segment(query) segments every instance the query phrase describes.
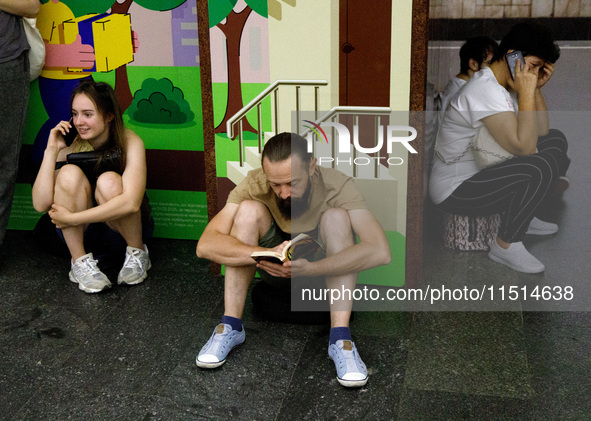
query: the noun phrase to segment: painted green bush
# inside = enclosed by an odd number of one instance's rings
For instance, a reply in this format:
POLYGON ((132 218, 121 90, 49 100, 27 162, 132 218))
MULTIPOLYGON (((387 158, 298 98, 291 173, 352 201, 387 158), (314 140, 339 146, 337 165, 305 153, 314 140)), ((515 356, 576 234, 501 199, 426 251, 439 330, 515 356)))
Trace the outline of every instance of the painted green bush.
POLYGON ((152 124, 168 124, 175 125, 184 124, 193 121, 195 116, 190 107, 189 103, 184 99, 184 95, 181 89, 175 87, 169 79, 165 78, 160 79, 148 78, 142 83, 142 87, 135 93, 133 101, 128 110, 128 112, 132 119, 138 122, 152 124))

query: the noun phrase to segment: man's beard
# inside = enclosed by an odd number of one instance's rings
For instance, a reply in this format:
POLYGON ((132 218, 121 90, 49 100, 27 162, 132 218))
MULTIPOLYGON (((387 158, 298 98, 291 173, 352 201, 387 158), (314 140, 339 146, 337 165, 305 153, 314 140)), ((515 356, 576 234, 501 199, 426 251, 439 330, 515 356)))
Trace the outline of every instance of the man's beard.
POLYGON ((276 196, 276 202, 280 212, 284 218, 288 219, 286 220, 296 219, 304 213, 309 209, 309 201, 311 190, 311 183, 309 183, 303 195, 299 198, 294 198, 290 197, 286 199, 282 199, 280 196, 276 196))

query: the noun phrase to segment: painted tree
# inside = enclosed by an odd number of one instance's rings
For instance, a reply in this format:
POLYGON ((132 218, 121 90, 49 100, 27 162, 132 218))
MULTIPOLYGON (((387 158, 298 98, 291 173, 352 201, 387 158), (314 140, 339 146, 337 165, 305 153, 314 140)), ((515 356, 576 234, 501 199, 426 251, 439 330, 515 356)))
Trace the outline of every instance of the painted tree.
MULTIPOLYGON (((171 10, 183 4, 187 0, 126 0, 120 3, 115 0, 111 7, 111 12, 124 14, 128 13, 130 7, 133 2, 147 9, 155 11, 166 11, 171 10)), ((115 91, 120 102, 123 112, 127 109, 132 102, 133 98, 129 85, 127 69, 127 65, 123 65, 115 70, 116 74, 115 91)))
MULTIPOLYGON (((240 46, 242 34, 246 23, 252 11, 266 18, 268 14, 267 4, 267 0, 245 0, 246 7, 238 12, 234 10, 239 0, 208 0, 209 24, 210 28, 217 26, 226 37, 227 62, 228 78, 227 104, 224 116, 221 122, 215 129, 215 133, 222 133, 226 132, 226 122, 243 107, 243 103, 241 86, 240 53, 240 46)), ((245 118, 243 125, 243 130, 253 132, 257 132, 245 118)))

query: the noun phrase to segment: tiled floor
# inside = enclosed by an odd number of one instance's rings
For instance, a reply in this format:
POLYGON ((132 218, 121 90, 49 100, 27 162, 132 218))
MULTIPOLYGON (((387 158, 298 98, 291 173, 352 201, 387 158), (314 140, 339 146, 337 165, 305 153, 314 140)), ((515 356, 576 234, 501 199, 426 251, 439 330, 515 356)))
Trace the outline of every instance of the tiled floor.
POLYGON ((223 280, 210 275, 208 263, 195 258, 195 242, 157 239, 150 245, 153 267, 146 283, 135 287, 115 287, 109 292, 87 296, 67 279, 68 260, 37 248, 30 232, 9 231, 0 265, 0 357, 0 418, 8 420, 41 419, 175 420, 180 419, 399 419, 403 420, 458 419, 484 420, 491 419, 587 420, 591 418, 591 316, 589 302, 591 204, 588 129, 591 119, 569 116, 563 124, 571 142, 571 188, 547 209, 545 217, 560 224, 560 232, 549 238, 527 238, 526 244, 548 267, 543 275, 521 275, 488 260, 485 253, 463 253, 446 250, 429 234, 425 241, 424 284, 476 285, 483 282, 522 285, 574 285, 576 293, 585 295, 578 312, 528 311, 527 302, 517 302, 497 312, 357 312, 352 325, 354 337, 371 374, 367 386, 351 391, 337 384, 333 364, 327 357, 328 327, 269 323, 254 314, 249 299, 245 313, 246 343, 235 350, 222 368, 208 372, 195 367, 194 358, 222 314, 223 280))

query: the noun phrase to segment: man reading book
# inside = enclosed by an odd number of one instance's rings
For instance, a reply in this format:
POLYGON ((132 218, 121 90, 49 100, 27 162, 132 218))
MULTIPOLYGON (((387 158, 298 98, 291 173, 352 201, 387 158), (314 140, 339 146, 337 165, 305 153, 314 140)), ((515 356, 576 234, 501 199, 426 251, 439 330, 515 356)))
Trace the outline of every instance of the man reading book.
MULTIPOLYGON (((244 342, 245 334, 241 319, 248 290, 257 269, 263 278, 272 277, 273 282, 290 282, 292 277, 325 277, 326 287, 339 289, 346 288, 352 291, 355 287, 358 273, 377 266, 388 264, 391 259, 390 249, 383 228, 367 208, 363 196, 351 178, 336 170, 317 166, 316 161, 307 150, 307 141, 297 134, 282 133, 271 138, 265 146, 262 155, 262 168, 250 171, 246 178, 230 193, 226 205, 208 224, 197 245, 197 255, 226 266, 224 299, 225 309, 222 320, 196 358, 197 366, 204 368, 214 368, 223 364, 232 348, 244 342), (317 261, 298 259, 280 264, 262 260, 257 263, 251 256, 252 252, 267 250, 281 251, 291 236, 301 232, 314 233, 325 246, 326 257, 317 261)), ((351 338, 349 323, 352 301, 342 300, 331 304, 330 312, 331 327, 328 352, 335 363, 338 382, 347 387, 364 386, 368 378, 367 370, 351 338)))

